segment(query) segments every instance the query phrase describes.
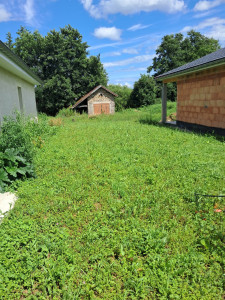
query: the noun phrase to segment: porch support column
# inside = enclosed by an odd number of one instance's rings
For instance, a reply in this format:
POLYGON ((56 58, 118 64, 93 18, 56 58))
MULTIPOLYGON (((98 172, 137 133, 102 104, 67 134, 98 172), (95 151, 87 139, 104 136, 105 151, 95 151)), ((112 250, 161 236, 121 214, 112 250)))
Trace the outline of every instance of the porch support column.
POLYGON ((167 111, 167 83, 163 83, 162 92, 162 123, 166 123, 167 111))

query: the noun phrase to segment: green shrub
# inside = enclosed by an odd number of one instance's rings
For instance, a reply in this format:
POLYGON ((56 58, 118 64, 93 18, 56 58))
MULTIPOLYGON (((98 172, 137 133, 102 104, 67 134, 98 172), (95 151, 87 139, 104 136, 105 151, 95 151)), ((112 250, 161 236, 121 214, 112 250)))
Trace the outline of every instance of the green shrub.
POLYGON ((115 107, 116 111, 120 111, 126 108, 127 108, 129 99, 132 91, 132 89, 127 86, 115 85, 112 84, 107 87, 110 89, 110 90, 118 95, 115 99, 115 107))
POLYGON ((57 129, 50 126, 49 125, 49 119, 47 115, 43 114, 39 114, 38 117, 38 121, 36 122, 32 121, 34 120, 27 119, 26 121, 25 130, 27 137, 28 135, 33 145, 39 148, 38 143, 40 142, 40 138, 44 143, 44 140, 55 134, 57 129))
POLYGON ((144 106, 151 105, 155 103, 158 87, 153 77, 148 75, 142 74, 139 80, 134 83, 134 87, 132 93, 131 91, 130 98, 128 104, 128 106, 132 108, 136 108, 144 106))
POLYGON ((22 115, 17 111, 13 116, 9 116, 5 117, 1 128, 0 137, 0 192, 4 191, 4 189, 14 181, 18 179, 21 179, 34 176, 34 168, 33 163, 35 152, 35 148, 42 148, 44 142, 44 138, 50 135, 55 133, 56 128, 51 128, 48 124, 48 118, 45 116, 40 116, 39 120, 38 122, 22 115))
POLYGON ((20 113, 16 112, 15 115, 11 116, 4 117, 4 120, 1 129, 2 129, 0 137, 0 151, 4 153, 6 149, 10 149, 12 148, 17 149, 18 155, 20 155, 27 160, 27 161, 32 162, 34 153, 34 149, 31 141, 29 136, 26 131, 26 126, 29 121, 23 116, 20 113))
POLYGON ((162 100, 161 98, 156 98, 155 100, 155 104, 161 104, 162 100))
POLYGON ((68 117, 73 116, 75 115, 75 111, 72 109, 68 108, 65 108, 61 109, 57 115, 59 117, 68 117))
POLYGON ((0 152, 0 192, 4 191, 5 187, 10 184, 17 179, 19 179, 25 177, 32 177, 34 176, 34 172, 33 165, 24 158, 23 157, 18 155, 18 151, 13 148, 9 148, 11 149, 7 149, 3 152, 0 152))

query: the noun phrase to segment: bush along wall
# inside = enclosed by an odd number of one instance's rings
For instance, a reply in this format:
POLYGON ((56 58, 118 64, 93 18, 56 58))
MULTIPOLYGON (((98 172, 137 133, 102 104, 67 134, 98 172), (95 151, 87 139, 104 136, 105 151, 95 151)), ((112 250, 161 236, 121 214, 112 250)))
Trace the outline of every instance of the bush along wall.
POLYGON ((24 116, 17 112, 13 116, 9 116, 4 118, 3 123, 1 127, 0 138, 0 192, 4 192, 12 183, 19 179, 23 179, 35 176, 34 166, 34 162, 35 148, 41 148, 43 144, 42 136, 49 134, 54 132, 55 128, 54 129, 47 125, 47 118, 41 116, 38 123, 24 116))

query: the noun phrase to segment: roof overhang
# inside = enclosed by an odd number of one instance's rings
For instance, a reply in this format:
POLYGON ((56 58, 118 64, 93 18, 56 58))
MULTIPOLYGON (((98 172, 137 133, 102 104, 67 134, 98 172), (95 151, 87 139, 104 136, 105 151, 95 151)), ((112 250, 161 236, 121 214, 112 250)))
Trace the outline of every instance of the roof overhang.
POLYGON ((72 106, 69 108, 73 109, 79 106, 80 106, 80 105, 83 101, 87 99, 97 91, 102 88, 104 90, 111 94, 115 97, 119 96, 105 87, 101 85, 100 85, 96 87, 88 93, 82 97, 72 106))
POLYGON ((225 58, 219 60, 207 63, 208 64, 201 65, 185 70, 172 73, 173 74, 163 75, 164 74, 155 77, 156 80, 166 82, 175 82, 179 79, 180 79, 184 76, 189 75, 189 74, 198 72, 209 69, 222 66, 223 65, 225 65, 225 58))
POLYGON ((4 70, 5 69, 11 73, 12 73, 25 80, 35 85, 39 84, 41 83, 32 77, 26 72, 16 64, 9 59, 8 57, 1 53, 0 54, 0 68, 1 66, 4 70))
POLYGON ((24 62, 7 47, 4 43, 0 41, 0 67, 21 78, 34 85, 38 85, 43 83, 41 79, 31 70, 30 69, 24 62))

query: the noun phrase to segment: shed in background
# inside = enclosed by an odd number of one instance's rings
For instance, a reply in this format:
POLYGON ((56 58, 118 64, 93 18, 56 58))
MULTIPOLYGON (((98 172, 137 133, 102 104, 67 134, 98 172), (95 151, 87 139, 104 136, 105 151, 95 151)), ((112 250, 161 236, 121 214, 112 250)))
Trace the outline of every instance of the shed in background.
POLYGON ((88 113, 89 116, 93 116, 103 114, 114 114, 115 112, 115 98, 118 95, 114 93, 105 87, 101 85, 99 85, 92 90, 81 98, 70 108, 75 109, 76 109, 76 111, 81 113, 84 112, 88 113))

